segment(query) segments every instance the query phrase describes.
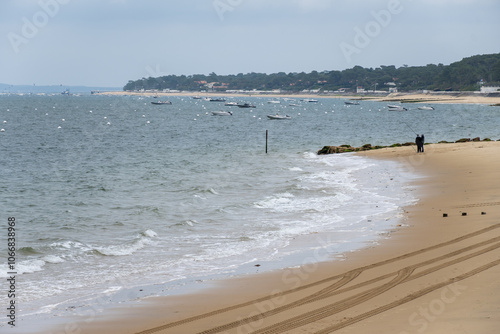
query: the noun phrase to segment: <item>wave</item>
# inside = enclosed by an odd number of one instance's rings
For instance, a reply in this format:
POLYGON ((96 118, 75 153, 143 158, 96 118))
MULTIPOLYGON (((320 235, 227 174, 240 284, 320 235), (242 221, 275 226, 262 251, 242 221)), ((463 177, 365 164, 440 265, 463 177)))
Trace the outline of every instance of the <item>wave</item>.
POLYGON ((264 200, 255 203, 254 205, 256 208, 269 209, 276 209, 283 206, 288 206, 292 203, 292 199, 295 197, 293 194, 286 192, 288 193, 284 193, 273 195, 275 196, 268 197, 264 200))
POLYGON ((104 247, 94 247, 93 251, 100 255, 107 256, 122 256, 131 255, 139 250, 144 248, 147 245, 152 243, 152 239, 157 237, 157 232, 148 229, 140 234, 140 236, 130 243, 126 244, 116 245, 112 245, 104 247))
POLYGON ((62 258, 58 256, 54 255, 49 255, 45 256, 41 259, 47 263, 56 264, 65 262, 66 261, 62 258))

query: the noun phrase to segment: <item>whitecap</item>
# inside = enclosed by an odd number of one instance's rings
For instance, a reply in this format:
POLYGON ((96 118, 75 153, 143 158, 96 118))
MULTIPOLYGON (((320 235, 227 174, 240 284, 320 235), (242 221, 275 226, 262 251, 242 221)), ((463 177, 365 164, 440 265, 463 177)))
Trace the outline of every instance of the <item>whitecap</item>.
POLYGON ((158 236, 156 232, 152 230, 149 229, 143 232, 143 234, 144 236, 153 238, 158 236))
POLYGON ((65 262, 65 260, 58 256, 52 255, 47 255, 42 258, 42 260, 48 263, 57 264, 57 263, 61 263, 65 262))

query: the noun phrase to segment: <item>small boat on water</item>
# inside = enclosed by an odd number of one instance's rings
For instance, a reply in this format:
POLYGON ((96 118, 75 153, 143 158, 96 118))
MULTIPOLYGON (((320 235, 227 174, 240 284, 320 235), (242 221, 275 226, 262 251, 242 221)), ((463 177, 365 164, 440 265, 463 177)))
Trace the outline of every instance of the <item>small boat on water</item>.
POLYGON ((152 101, 151 104, 156 105, 170 105, 173 103, 170 101, 152 101))
POLYGON ((408 109, 404 107, 400 106, 388 106, 388 110, 391 111, 407 111, 408 109))
POLYGON ((319 101, 315 99, 305 99, 304 102, 315 103, 316 103, 319 101))
POLYGON ((224 98, 211 98, 207 101, 212 102, 224 102, 227 100, 224 98))
POLYGON ((202 99, 202 97, 198 96, 194 96, 191 98, 196 99, 202 99))
POLYGON ((301 105, 293 103, 290 103, 289 106, 296 107, 301 107, 301 105))
POLYGON ((227 102, 226 101, 225 106, 238 106, 238 103, 236 102, 227 102))
POLYGON ((248 103, 243 103, 245 104, 238 104, 236 105, 240 108, 256 108, 256 106, 248 103))
POLYGON ((434 107, 430 106, 422 106, 417 108, 420 110, 435 110, 434 107))
POLYGON ((270 104, 278 104, 282 103, 278 100, 271 100, 267 102, 270 104))
POLYGON ((232 112, 228 111, 213 111, 212 114, 214 116, 231 116, 233 115, 232 112))
POLYGON ((284 120, 291 119, 291 116, 287 115, 282 115, 276 114, 274 115, 267 115, 268 118, 272 120, 284 120))
POLYGON ((345 101, 344 103, 347 105, 359 105, 359 102, 355 101, 345 101))

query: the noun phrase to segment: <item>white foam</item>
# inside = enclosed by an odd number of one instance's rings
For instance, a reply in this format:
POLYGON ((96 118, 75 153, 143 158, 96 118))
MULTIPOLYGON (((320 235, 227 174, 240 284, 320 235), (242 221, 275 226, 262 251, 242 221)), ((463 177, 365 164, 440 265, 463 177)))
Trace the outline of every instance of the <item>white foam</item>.
POLYGON ((118 291, 123 289, 123 287, 121 286, 114 286, 110 287, 104 291, 103 290, 103 294, 111 294, 118 291))
POLYGON ((42 258, 42 260, 48 263, 56 264, 65 262, 65 260, 58 256, 52 255, 47 255, 42 258))
POLYGON ((34 259, 30 260, 27 260, 19 262, 16 267, 17 273, 20 274, 34 273, 35 272, 42 271, 46 263, 45 261, 38 259, 34 259))
POLYGON ((154 231, 149 229, 147 230, 143 233, 146 237, 150 237, 153 238, 158 236, 158 234, 154 231))
POLYGON ((103 247, 94 247, 97 251, 104 255, 111 256, 122 256, 131 255, 138 251, 142 249, 147 245, 152 244, 151 238, 157 237, 157 233, 151 230, 146 230, 140 237, 133 242, 129 244, 114 245, 103 247))

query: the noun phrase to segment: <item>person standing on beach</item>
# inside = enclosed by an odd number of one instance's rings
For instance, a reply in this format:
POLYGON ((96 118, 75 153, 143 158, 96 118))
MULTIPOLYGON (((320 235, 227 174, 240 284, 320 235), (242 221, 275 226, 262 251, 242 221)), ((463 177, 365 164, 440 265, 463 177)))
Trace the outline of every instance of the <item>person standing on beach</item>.
POLYGON ((422 150, 421 145, 422 147, 422 139, 418 133, 415 141, 417 146, 417 153, 420 153, 422 150))

